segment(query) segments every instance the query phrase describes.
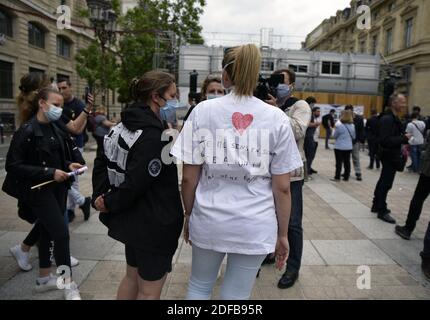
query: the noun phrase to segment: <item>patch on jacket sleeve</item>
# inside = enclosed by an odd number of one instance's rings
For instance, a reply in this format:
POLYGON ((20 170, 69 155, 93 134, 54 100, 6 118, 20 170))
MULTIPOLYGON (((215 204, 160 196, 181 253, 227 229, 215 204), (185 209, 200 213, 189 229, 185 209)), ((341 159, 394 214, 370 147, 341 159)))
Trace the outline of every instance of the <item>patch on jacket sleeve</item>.
POLYGON ((157 159, 154 159, 149 163, 148 168, 149 174, 153 177, 158 177, 161 172, 162 166, 161 160, 157 159))

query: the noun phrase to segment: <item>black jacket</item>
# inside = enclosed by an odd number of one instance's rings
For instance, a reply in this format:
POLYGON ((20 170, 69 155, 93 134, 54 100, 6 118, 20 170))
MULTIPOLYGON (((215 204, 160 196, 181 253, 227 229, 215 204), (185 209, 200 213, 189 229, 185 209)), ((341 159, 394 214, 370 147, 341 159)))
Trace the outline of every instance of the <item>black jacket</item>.
POLYGON ((332 128, 336 125, 335 124, 334 117, 330 114, 326 114, 328 115, 323 116, 322 121, 323 126, 325 129, 332 128))
POLYGON ((408 140, 404 133, 405 132, 402 124, 399 118, 390 111, 386 111, 379 119, 378 128, 378 142, 382 149, 382 160, 391 161, 398 161, 401 150, 402 145, 408 143, 408 140))
MULTIPOLYGON (((27 206, 31 206, 37 197, 37 190, 31 190, 32 186, 52 180, 56 169, 60 169, 67 172, 70 164, 74 162, 85 164, 82 156, 68 133, 62 130, 61 126, 55 124, 51 124, 54 132, 60 142, 61 156, 63 164, 62 168, 54 168, 52 161, 52 156, 48 141, 47 141, 35 116, 28 122, 21 126, 14 135, 9 148, 5 166, 7 173, 3 186, 3 191, 13 197, 18 199, 20 207, 27 206)), ((26 216, 22 216, 23 212, 19 212, 21 218, 30 222, 34 222, 34 217, 26 216)), ((65 183, 67 187, 70 187, 70 181, 65 183)))
POLYGON ((365 132, 366 130, 366 137, 369 142, 373 142, 376 141, 378 134, 378 129, 379 117, 375 115, 376 116, 372 116, 366 123, 365 132))
POLYGON ((162 160, 161 156, 162 150, 169 142, 163 142, 161 138, 162 132, 167 128, 149 108, 136 103, 121 114, 122 121, 126 128, 132 131, 143 130, 142 134, 129 151, 126 165, 125 180, 118 188, 110 185, 107 170, 107 159, 104 154, 96 159, 93 175, 93 203, 98 196, 104 194, 105 205, 109 212, 100 214, 100 219, 109 229, 109 236, 127 245, 151 252, 169 254, 173 255, 176 251, 183 224, 183 209, 179 191, 177 168, 175 164, 166 165, 161 161, 161 172, 155 178, 151 173, 151 164, 155 161, 162 160))
POLYGON ((355 139, 354 143, 360 142, 361 143, 365 143, 366 136, 364 123, 364 119, 362 116, 355 114, 354 117, 354 123, 356 135, 356 139, 355 139))

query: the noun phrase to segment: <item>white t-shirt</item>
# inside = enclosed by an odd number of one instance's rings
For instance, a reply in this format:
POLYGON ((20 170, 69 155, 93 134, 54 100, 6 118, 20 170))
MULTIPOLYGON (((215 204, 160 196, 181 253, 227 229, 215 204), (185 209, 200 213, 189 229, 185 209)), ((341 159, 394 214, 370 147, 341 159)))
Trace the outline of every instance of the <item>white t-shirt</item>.
POLYGON ((420 145, 424 144, 425 140, 426 126, 425 122, 418 120, 414 120, 407 125, 406 133, 409 133, 413 135, 409 141, 410 146, 411 145, 420 145))
POLYGON ((203 102, 194 109, 174 145, 171 154, 188 164, 202 165, 202 173, 196 193, 194 206, 190 220, 190 240, 198 247, 219 252, 253 255, 261 255, 274 252, 277 238, 277 220, 270 176, 289 173, 303 166, 300 154, 297 147, 288 117, 281 110, 252 97, 240 99, 232 93, 224 97, 203 102))

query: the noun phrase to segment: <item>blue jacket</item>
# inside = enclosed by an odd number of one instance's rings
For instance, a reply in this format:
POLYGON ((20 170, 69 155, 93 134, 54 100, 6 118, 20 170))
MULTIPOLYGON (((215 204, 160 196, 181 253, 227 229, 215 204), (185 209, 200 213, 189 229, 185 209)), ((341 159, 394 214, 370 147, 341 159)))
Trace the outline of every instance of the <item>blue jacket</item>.
POLYGON ((336 140, 335 145, 335 149, 340 150, 344 150, 344 151, 353 149, 353 141, 356 137, 355 129, 354 124, 344 124, 339 122, 336 126, 334 137, 336 140))

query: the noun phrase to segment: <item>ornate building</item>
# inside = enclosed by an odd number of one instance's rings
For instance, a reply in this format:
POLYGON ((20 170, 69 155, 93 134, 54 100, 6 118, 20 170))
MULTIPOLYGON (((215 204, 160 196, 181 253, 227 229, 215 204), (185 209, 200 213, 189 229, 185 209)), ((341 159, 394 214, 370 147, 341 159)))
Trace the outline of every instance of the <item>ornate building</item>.
POLYGON ((349 8, 337 11, 336 15, 325 20, 306 37, 303 48, 309 50, 348 53, 365 53, 382 56, 383 69, 387 72, 380 77, 385 77, 389 73, 398 75, 397 90, 406 94, 409 98, 409 106, 419 105, 424 109, 424 113, 430 114, 430 91, 428 85, 430 78, 430 23, 430 0, 352 0, 349 8), (357 8, 362 5, 369 5, 371 21, 369 30, 363 30, 357 26, 357 21, 363 14, 357 13, 357 8))

